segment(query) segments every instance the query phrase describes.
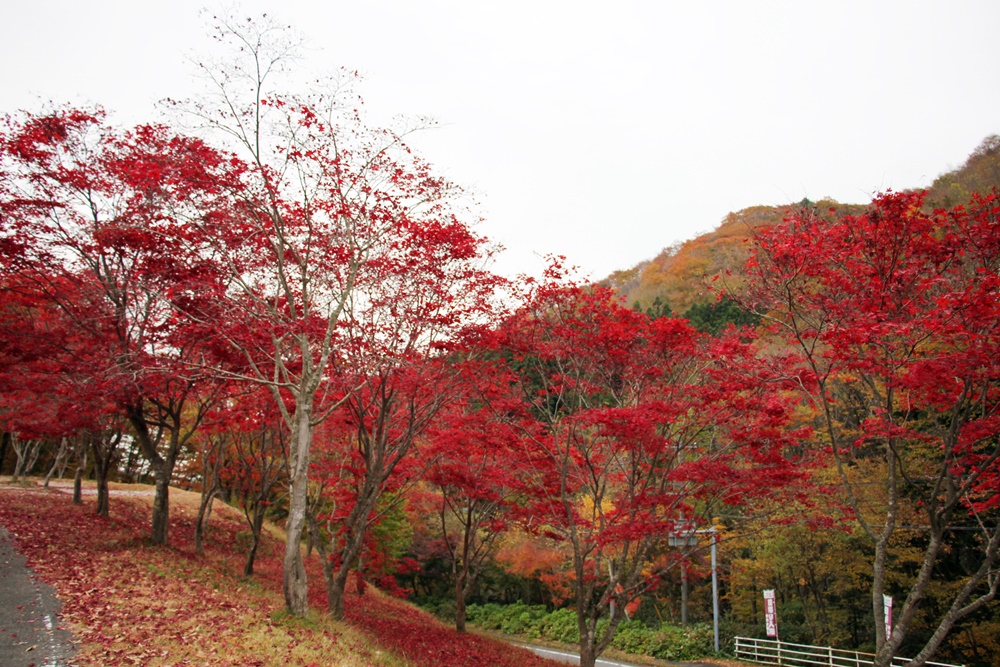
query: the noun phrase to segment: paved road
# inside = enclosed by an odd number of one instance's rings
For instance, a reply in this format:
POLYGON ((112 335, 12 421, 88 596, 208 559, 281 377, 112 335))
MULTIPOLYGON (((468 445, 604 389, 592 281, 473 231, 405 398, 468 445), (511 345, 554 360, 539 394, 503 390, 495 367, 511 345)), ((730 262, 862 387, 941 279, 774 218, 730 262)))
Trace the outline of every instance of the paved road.
POLYGON ((59 613, 60 605, 51 586, 40 581, 26 565, 24 557, 15 550, 7 530, 0 526, 0 664, 4 667, 63 667, 69 665, 74 652, 71 634, 59 626, 59 613))
MULTIPOLYGON (((570 664, 579 665, 579 655, 575 653, 528 644, 516 644, 531 651, 542 657, 570 664)), ((596 662, 597 667, 646 667, 635 663, 631 663, 602 658, 598 658, 596 662)), ((702 663, 669 663, 658 660, 656 664, 683 666, 684 667, 713 667, 702 663)))
MULTIPOLYGON (((542 657, 570 664, 579 664, 580 660, 578 654, 572 653, 530 645, 520 645, 530 650, 542 657)), ((632 664, 598 658, 596 663, 597 667, 639 667, 632 664)))

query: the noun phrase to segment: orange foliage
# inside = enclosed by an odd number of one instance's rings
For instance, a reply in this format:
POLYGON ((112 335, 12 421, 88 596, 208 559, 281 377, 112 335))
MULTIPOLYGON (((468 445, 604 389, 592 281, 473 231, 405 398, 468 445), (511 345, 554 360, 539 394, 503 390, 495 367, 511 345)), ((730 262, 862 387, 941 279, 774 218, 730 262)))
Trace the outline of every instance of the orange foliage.
MULTIPOLYGON (((692 305, 708 302, 715 294, 706 285, 712 277, 730 270, 734 287, 742 283, 742 269, 748 254, 745 240, 758 230, 776 225, 791 210, 804 206, 814 206, 822 212, 834 207, 838 215, 859 215, 867 204, 841 204, 832 200, 821 200, 815 203, 804 200, 798 204, 775 206, 758 205, 728 214, 715 230, 682 243, 668 246, 654 259, 640 263, 630 269, 617 271, 601 282, 622 294, 629 307, 638 301, 645 310, 657 297, 667 302, 674 312, 683 313, 692 305)), ((1000 185, 1000 136, 992 135, 984 139, 961 168, 944 174, 936 179, 928 192, 926 208, 949 207, 968 200, 972 191, 985 192, 1000 185)))
POLYGON ((852 213, 861 206, 843 205, 831 200, 814 203, 806 202, 791 206, 756 206, 728 214, 715 230, 679 244, 668 247, 652 260, 640 264, 627 271, 617 271, 603 282, 616 289, 630 306, 638 301, 644 309, 658 297, 667 303, 674 312, 681 314, 693 305, 712 301, 716 295, 710 284, 713 277, 730 271, 735 274, 733 280, 740 283, 742 268, 748 256, 750 237, 759 230, 770 227, 780 222, 789 211, 803 205, 813 205, 823 210, 835 208, 842 213, 852 213))
POLYGON ((537 577, 550 592, 553 604, 559 605, 571 596, 573 573, 568 570, 569 562, 567 553, 548 540, 523 533, 511 532, 497 553, 497 560, 504 565, 509 572, 527 578, 537 577))

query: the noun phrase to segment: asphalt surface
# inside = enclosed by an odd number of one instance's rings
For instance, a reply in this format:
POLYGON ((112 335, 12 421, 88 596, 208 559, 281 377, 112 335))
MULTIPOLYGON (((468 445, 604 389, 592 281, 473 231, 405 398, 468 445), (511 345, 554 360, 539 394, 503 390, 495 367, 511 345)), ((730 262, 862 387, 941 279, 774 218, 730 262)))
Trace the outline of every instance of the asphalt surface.
MULTIPOLYGON (((580 660, 577 654, 558 650, 545 648, 531 645, 520 645, 532 651, 541 657, 550 659, 569 664, 579 664, 580 660)), ((597 667, 643 667, 632 663, 626 663, 608 659, 598 658, 596 663, 597 667)))
MULTIPOLYGON (((658 660, 648 660, 642 663, 624 661, 616 659, 598 657, 596 667, 649 667, 649 665, 656 665, 674 667, 716 667, 710 664, 694 662, 673 662, 658 660)), ((513 643, 523 648, 530 650, 541 657, 568 664, 579 665, 579 654, 566 650, 533 644, 523 643, 514 641, 513 643)))
POLYGON ((52 587, 38 579, 31 569, 27 567, 24 557, 16 551, 7 531, 0 526, 0 664, 4 667, 65 667, 70 665, 74 652, 71 633, 60 627, 60 604, 52 587))

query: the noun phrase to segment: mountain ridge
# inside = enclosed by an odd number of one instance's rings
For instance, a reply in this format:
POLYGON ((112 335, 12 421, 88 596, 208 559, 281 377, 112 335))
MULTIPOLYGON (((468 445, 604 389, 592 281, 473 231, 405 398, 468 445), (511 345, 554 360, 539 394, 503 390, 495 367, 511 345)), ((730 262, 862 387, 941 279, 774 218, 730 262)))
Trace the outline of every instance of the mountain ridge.
MULTIPOLYGON (((667 246, 654 258, 640 262, 631 268, 614 271, 599 283, 614 289, 629 304, 637 309, 657 312, 683 314, 692 307, 706 304, 717 299, 709 285, 711 278, 728 270, 739 275, 749 254, 749 238, 756 230, 779 224, 789 212, 804 207, 835 211, 836 215, 859 214, 867 208, 868 203, 842 203, 832 199, 823 199, 815 202, 805 199, 793 205, 757 205, 727 214, 715 229, 690 239, 667 246)), ((973 193, 1000 187, 1000 135, 994 134, 985 138, 973 151, 962 166, 939 176, 928 187, 909 190, 927 190, 926 206, 930 208, 948 208, 968 202, 973 193)))

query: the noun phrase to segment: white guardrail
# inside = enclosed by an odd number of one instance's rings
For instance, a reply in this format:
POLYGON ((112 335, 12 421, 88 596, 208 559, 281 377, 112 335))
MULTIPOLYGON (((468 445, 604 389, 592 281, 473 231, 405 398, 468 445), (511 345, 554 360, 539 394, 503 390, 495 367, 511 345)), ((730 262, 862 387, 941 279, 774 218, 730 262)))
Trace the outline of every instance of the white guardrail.
MULTIPOLYGON (((874 664, 874 654, 857 651, 797 644, 768 639, 762 639, 735 637, 735 652, 738 659, 783 667, 810 667, 814 666, 833 667, 869 667, 874 664)), ((928 667, 966 667, 963 665, 954 665, 929 661, 925 663, 928 667)), ((907 658, 894 657, 891 664, 900 667, 911 661, 907 658)))

